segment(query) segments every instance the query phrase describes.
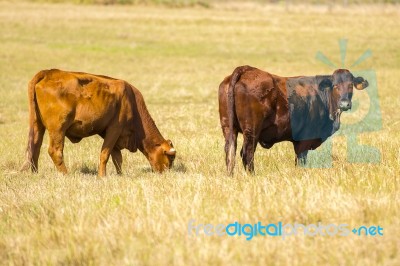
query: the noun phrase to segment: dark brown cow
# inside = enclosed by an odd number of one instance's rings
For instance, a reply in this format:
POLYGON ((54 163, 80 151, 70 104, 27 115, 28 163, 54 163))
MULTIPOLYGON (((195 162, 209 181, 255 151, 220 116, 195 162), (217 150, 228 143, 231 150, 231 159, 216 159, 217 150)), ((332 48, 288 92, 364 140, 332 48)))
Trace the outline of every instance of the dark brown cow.
POLYGON ((355 78, 347 69, 337 69, 332 75, 308 77, 280 77, 250 66, 242 66, 235 69, 232 75, 225 78, 219 86, 219 105, 220 121, 225 141, 226 162, 228 173, 232 173, 234 167, 238 133, 242 133, 244 138, 243 146, 240 153, 245 169, 254 172, 254 153, 258 142, 263 148, 270 148, 276 143, 283 141, 289 141, 293 143, 296 156, 295 164, 305 164, 308 150, 317 149, 325 140, 339 129, 341 112, 351 108, 351 100, 354 86, 361 91, 368 86, 368 82, 361 77, 355 78))
POLYGON ((118 173, 121 174, 122 156, 120 150, 125 148, 132 152, 141 151, 149 161, 154 171, 161 172, 172 166, 176 153, 171 141, 163 138, 156 126, 147 109, 141 93, 134 87, 125 81, 108 77, 78 72, 69 72, 54 69, 40 71, 31 81, 28 88, 30 117, 29 122, 29 136, 26 161, 21 170, 26 170, 30 168, 33 172, 38 170, 38 160, 44 133, 47 128, 49 135, 49 145, 48 152, 57 168, 61 173, 68 173, 63 158, 64 141, 66 136, 72 143, 77 143, 83 138, 97 134, 101 136, 104 140, 101 150, 98 174, 102 176, 106 175, 106 165, 110 155, 118 173))

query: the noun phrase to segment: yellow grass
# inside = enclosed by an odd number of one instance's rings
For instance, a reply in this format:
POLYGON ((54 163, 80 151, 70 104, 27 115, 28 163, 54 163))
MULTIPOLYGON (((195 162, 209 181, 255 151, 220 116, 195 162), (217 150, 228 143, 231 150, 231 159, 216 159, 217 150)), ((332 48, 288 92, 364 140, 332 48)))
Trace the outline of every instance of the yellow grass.
POLYGON ((398 85, 400 54, 399 12, 397 7, 361 7, 324 9, 303 7, 287 11, 284 6, 265 7, 249 6, 243 9, 237 7, 170 9, 157 7, 56 5, 0 2, 0 263, 8 265, 79 264, 106 265, 258 265, 400 265, 400 229, 399 194, 400 152, 400 106, 398 85), (246 175, 238 157, 234 177, 226 177, 223 150, 224 142, 218 119, 217 89, 220 81, 238 65, 248 64, 283 76, 327 74, 333 70, 315 59, 316 51, 321 51, 335 63, 341 64, 338 42, 342 38, 348 38, 346 65, 350 65, 368 48, 374 55, 353 70, 371 69, 376 72, 382 117, 382 129, 377 132, 362 133, 359 137, 361 143, 376 147, 381 153, 381 162, 377 164, 351 164, 346 159, 347 149, 345 136, 333 138, 333 169, 303 169, 294 167, 294 154, 290 143, 281 143, 268 150, 258 147, 255 159, 256 175, 246 175), (24 159, 28 130, 27 83, 38 70, 56 68, 103 74, 127 80, 142 91, 150 111, 164 137, 172 139, 178 152, 174 169, 162 175, 152 173, 143 155, 124 152, 123 176, 118 176, 110 161, 108 165, 109 177, 99 180, 96 176, 101 139, 94 136, 74 145, 67 141, 64 153, 70 175, 64 176, 57 173, 47 153, 47 136, 44 143, 39 163, 39 174, 17 173, 24 159), (255 237, 249 242, 243 237, 188 235, 188 223, 192 219, 198 224, 275 222, 315 224, 379 225, 384 228, 384 236, 323 236, 307 237, 302 234, 284 239, 277 237, 255 237))

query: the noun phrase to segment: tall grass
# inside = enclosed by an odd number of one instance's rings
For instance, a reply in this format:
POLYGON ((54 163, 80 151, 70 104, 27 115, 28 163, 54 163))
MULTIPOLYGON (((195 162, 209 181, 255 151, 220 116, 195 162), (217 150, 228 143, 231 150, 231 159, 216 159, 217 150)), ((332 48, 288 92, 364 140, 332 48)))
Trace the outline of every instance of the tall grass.
POLYGON ((209 0, 26 0, 31 2, 48 3, 62 3, 85 4, 108 5, 157 5, 173 7, 179 7, 198 6, 209 7, 209 0))
POLYGON ((269 4, 276 4, 295 5, 300 4, 323 5, 342 5, 346 6, 350 4, 399 4, 400 0, 338 0, 334 1, 326 0, 240 0, 242 1, 236 0, 23 0, 30 2, 53 3, 63 3, 86 4, 115 5, 161 5, 173 7, 198 6, 209 7, 214 5, 223 3, 227 4, 232 3, 242 3, 269 4))
MULTIPOLYGON (((7 265, 80 264, 109 265, 244 265, 399 265, 400 205, 399 183, 400 163, 400 107, 398 85, 400 50, 399 11, 393 7, 324 10, 317 8, 288 11, 282 6, 239 9, 169 9, 158 7, 120 6, 102 6, 0 2, 0 262, 7 265), (234 177, 226 177, 223 151, 224 143, 218 117, 217 90, 220 81, 237 66, 247 64, 284 76, 326 74, 333 70, 315 59, 316 51, 321 51, 335 63, 340 65, 340 50, 337 41, 342 38, 348 38, 346 66, 351 65, 366 49, 371 49, 373 56, 351 70, 373 69, 377 75, 379 99, 382 113, 382 127, 381 131, 361 133, 358 137, 359 142, 377 148, 381 154, 381 162, 376 164, 355 164, 348 161, 346 137, 333 137, 333 167, 325 169, 303 169, 294 167, 294 152, 290 143, 279 143, 269 150, 257 148, 255 160, 256 175, 247 175, 238 159, 234 177), (176 166, 170 171, 161 175, 153 173, 143 154, 124 151, 123 175, 119 177, 110 162, 108 166, 109 177, 96 179, 97 166, 102 140, 98 137, 87 138, 74 145, 67 141, 64 153, 69 175, 59 175, 47 153, 48 139, 46 134, 37 174, 17 172, 24 159, 28 128, 27 83, 38 70, 56 68, 102 74, 127 80, 141 90, 151 113, 164 137, 172 139, 177 150, 176 166), (260 236, 248 241, 243 237, 194 236, 188 234, 188 222, 192 219, 198 224, 274 222, 316 224, 381 225, 384 229, 384 236, 325 236, 307 237, 301 234, 286 239, 260 236)), ((360 96, 359 105, 366 104, 360 96)))

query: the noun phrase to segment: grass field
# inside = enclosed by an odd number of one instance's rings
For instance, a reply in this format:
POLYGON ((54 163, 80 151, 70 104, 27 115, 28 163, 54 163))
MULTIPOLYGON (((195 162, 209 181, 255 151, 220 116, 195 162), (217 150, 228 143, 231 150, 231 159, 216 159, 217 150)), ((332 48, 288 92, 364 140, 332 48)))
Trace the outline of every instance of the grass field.
POLYGON ((218 8, 169 9, 160 7, 108 6, 0 2, 0 264, 11 265, 74 264, 105 265, 345 265, 400 265, 400 190, 399 186, 400 160, 400 103, 397 79, 400 75, 400 12, 397 6, 352 6, 346 9, 339 7, 293 7, 288 11, 284 6, 222 5, 218 8), (382 161, 378 164, 351 164, 346 159, 347 149, 345 136, 333 137, 333 167, 326 169, 304 169, 294 167, 294 152, 290 143, 281 143, 268 150, 258 147, 255 160, 256 175, 247 175, 238 159, 234 177, 226 177, 223 148, 224 142, 219 124, 217 98, 218 84, 239 65, 248 64, 283 76, 329 74, 334 70, 314 58, 319 50, 336 64, 341 65, 338 41, 343 38, 348 39, 346 66, 350 65, 368 48, 374 54, 353 70, 371 69, 376 72, 383 128, 376 132, 363 133, 359 137, 360 142, 378 148, 382 161), (64 152, 69 174, 65 176, 58 174, 47 152, 47 135, 42 148, 38 174, 18 173, 18 169, 23 163, 28 131, 27 83, 37 71, 50 68, 56 68, 102 74, 127 80, 142 91, 151 114, 164 137, 172 139, 178 153, 173 170, 161 175, 153 173, 143 154, 124 151, 123 175, 119 177, 109 161, 107 178, 96 179, 98 159, 102 142, 99 137, 88 138, 73 146, 68 140, 64 152), (305 236, 301 233, 284 239, 277 237, 255 237, 249 242, 243 237, 188 235, 188 222, 193 219, 198 224, 275 222, 313 224, 379 225, 384 228, 384 236, 305 236))

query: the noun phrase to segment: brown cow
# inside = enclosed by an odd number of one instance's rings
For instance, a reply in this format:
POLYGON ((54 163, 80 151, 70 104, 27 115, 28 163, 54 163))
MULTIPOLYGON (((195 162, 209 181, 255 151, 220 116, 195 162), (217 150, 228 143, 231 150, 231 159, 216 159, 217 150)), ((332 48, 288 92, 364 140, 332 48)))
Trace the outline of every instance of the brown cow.
POLYGON ((295 163, 303 165, 306 163, 307 152, 320 146, 325 140, 339 129, 341 112, 351 108, 351 100, 354 86, 361 91, 368 86, 368 82, 361 77, 354 78, 350 71, 343 69, 335 70, 333 75, 306 77, 302 76, 296 77, 282 77, 271 74, 250 66, 242 66, 235 69, 232 75, 225 78, 219 86, 219 105, 220 121, 225 141, 226 162, 228 173, 232 174, 234 167, 238 133, 242 133, 244 138, 243 146, 240 153, 244 167, 252 173, 254 169, 254 153, 258 142, 263 148, 270 148, 276 143, 283 141, 289 141, 293 143, 296 156, 295 163))
POLYGON ((30 169, 35 172, 38 170, 38 160, 44 133, 47 128, 49 135, 49 145, 48 152, 58 170, 63 173, 68 173, 63 158, 64 141, 66 136, 73 143, 77 143, 83 138, 98 134, 104 139, 101 151, 98 175, 102 176, 106 175, 106 165, 110 155, 118 173, 121 174, 122 157, 121 150, 125 148, 132 152, 141 151, 149 161, 154 171, 161 172, 172 166, 176 152, 170 140, 165 140, 157 128, 146 107, 142 94, 134 87, 125 81, 104 76, 75 72, 69 72, 54 69, 39 71, 30 82, 28 88, 30 117, 29 122, 29 136, 26 161, 21 170, 30 169))

